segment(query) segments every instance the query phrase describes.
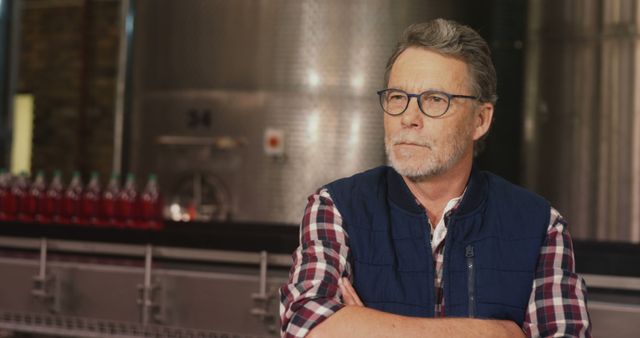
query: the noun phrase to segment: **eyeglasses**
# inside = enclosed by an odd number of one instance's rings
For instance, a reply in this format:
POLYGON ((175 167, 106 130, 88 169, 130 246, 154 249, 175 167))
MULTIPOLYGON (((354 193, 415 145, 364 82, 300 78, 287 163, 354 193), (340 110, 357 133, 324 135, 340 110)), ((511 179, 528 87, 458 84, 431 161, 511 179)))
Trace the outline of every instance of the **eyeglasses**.
POLYGON ((474 96, 450 94, 445 92, 429 90, 418 94, 414 94, 408 93, 402 90, 390 88, 378 91, 380 104, 385 112, 394 116, 400 115, 405 112, 412 97, 416 98, 421 112, 429 117, 436 118, 445 114, 449 108, 453 98, 473 99, 478 101, 479 97, 474 96))

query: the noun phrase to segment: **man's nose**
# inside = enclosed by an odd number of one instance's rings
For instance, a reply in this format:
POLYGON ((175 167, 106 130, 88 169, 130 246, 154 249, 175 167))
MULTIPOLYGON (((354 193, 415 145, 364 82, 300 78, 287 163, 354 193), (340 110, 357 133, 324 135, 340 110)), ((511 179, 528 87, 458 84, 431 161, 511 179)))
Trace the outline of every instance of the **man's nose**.
POLYGON ((410 97, 408 106, 404 113, 401 115, 402 121, 402 126, 406 128, 422 128, 423 124, 423 114, 420 110, 417 98, 413 97, 410 97))

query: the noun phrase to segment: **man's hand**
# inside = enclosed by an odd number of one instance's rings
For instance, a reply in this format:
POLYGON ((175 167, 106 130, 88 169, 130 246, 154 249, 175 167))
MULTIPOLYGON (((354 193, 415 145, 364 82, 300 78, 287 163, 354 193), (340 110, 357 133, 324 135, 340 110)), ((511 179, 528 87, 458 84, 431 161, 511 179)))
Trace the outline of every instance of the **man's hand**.
POLYGON ((342 294, 343 300, 345 305, 361 306, 364 307, 364 305, 357 294, 355 290, 351 284, 348 278, 342 277, 339 283, 340 290, 342 294))

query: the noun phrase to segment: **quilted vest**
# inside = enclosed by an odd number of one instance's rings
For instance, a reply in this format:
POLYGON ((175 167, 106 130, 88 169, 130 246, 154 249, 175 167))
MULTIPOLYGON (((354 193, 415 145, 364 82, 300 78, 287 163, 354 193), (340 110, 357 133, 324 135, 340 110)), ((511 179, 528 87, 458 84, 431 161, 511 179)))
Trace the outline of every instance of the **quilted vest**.
MULTIPOLYGON (((465 194, 457 209, 446 221, 447 229, 443 268, 443 282, 446 317, 503 318, 522 324, 530 296, 538 257, 545 238, 550 216, 550 205, 546 200, 491 173, 478 171, 474 168, 471 173, 465 194)), ((402 178, 394 169, 382 166, 331 183, 326 186, 343 219, 343 224, 347 232, 354 286, 366 307, 406 316, 433 317, 435 297, 434 280, 434 263, 430 241, 430 226, 424 209, 419 205, 402 178)))

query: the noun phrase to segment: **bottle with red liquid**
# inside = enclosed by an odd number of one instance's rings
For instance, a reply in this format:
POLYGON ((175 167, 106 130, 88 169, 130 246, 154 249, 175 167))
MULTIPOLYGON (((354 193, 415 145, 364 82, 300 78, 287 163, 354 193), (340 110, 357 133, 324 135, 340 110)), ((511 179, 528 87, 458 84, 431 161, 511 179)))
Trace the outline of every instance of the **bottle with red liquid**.
POLYGON ((44 195, 42 215, 42 221, 45 222, 62 223, 63 219, 63 199, 64 191, 62 177, 60 170, 54 171, 52 180, 44 195))
POLYGON ((72 224, 79 224, 80 217, 80 203, 83 191, 83 187, 81 177, 79 172, 75 171, 72 176, 71 180, 64 194, 63 201, 63 210, 64 222, 72 224))
POLYGON ((113 173, 110 179, 108 184, 102 193, 101 206, 101 222, 97 225, 116 226, 117 224, 117 219, 118 215, 116 205, 117 200, 119 192, 119 174, 113 173))
POLYGON ((29 188, 25 198, 23 214, 23 221, 34 221, 43 222, 43 209, 46 186, 44 173, 41 169, 36 174, 36 178, 29 188))
POLYGON ((100 211, 100 207, 101 191, 99 181, 99 176, 97 172, 93 171, 90 176, 90 180, 82 196, 81 203, 81 223, 89 225, 98 226, 100 211))
POLYGON ((156 175, 150 174, 146 185, 140 199, 140 208, 141 212, 139 226, 140 228, 157 230, 161 229, 163 225, 162 220, 162 212, 163 204, 157 181, 156 175))
POLYGON ((15 199, 17 203, 17 218, 19 221, 30 222, 32 219, 32 215, 28 214, 27 209, 27 203, 29 186, 28 173, 22 171, 12 186, 11 192, 15 199))
POLYGON ((116 200, 118 225, 121 227, 130 228, 136 227, 138 205, 138 196, 135 184, 135 174, 129 173, 122 189, 118 194, 116 200))
POLYGON ((17 203, 15 198, 12 194, 11 190, 11 175, 3 167, 0 171, 0 221, 11 221, 16 219, 17 213, 17 203))

